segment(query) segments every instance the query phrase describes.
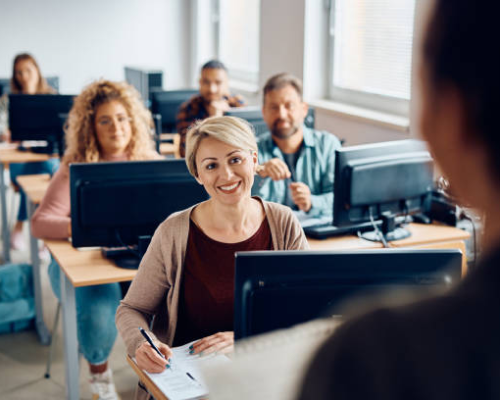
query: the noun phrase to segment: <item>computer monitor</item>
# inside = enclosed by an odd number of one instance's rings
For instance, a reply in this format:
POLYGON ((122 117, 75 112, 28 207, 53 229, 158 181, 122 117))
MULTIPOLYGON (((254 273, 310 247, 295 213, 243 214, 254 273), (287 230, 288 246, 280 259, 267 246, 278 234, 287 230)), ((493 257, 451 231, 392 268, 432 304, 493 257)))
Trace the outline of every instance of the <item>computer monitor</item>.
POLYGON ((424 143, 416 140, 402 140, 339 148, 335 150, 335 165, 333 195, 333 227, 308 227, 304 229, 308 236, 319 238, 352 232, 361 232, 365 239, 385 242, 404 238, 410 236, 410 232, 400 226, 407 222, 407 216, 414 214, 425 214, 429 208, 433 183, 433 161, 424 143))
POLYGON ((155 115, 160 115, 161 119, 162 133, 172 133, 176 132, 176 119, 181 105, 195 95, 199 93, 198 89, 180 89, 182 90, 159 91, 155 91, 151 93, 151 112, 155 115))
POLYGON ((125 67, 125 80, 139 91, 146 107, 150 108, 151 102, 151 93, 156 90, 162 90, 163 82, 163 72, 160 70, 156 70, 133 67, 125 67))
MULTIPOLYGON (((10 93, 10 78, 0 78, 0 96, 1 96, 6 93, 10 93)), ((49 86, 50 86, 57 92, 59 92, 59 77, 55 76, 49 76, 51 77, 46 77, 46 80, 49 86)))
POLYGON ((393 289, 406 290, 410 288, 426 291, 448 288, 459 281, 461 277, 462 255, 458 249, 438 250, 381 249, 375 250, 340 251, 274 251, 236 252, 235 261, 234 334, 236 340, 305 322, 321 316, 342 315, 341 307, 345 301, 364 294, 372 295, 393 289))
POLYGON ((379 221, 380 229, 363 233, 363 237, 370 240, 381 240, 380 233, 383 233, 385 240, 395 240, 404 238, 410 235, 408 231, 398 226, 394 217, 420 213, 427 211, 430 205, 430 198, 433 187, 433 160, 424 143, 416 140, 404 140, 348 147, 336 150, 335 167, 333 222, 338 227, 355 225, 374 221, 379 221))
POLYGON ((11 141, 18 141, 32 140, 37 141, 47 141, 48 145, 44 149, 45 152, 62 154, 64 151, 64 137, 63 126, 69 112, 73 104, 74 96, 70 95, 40 94, 35 95, 15 94, 9 94, 9 125, 11 132, 11 141))
POLYGON ((125 251, 120 254, 125 264, 130 261, 131 265, 137 267, 143 252, 158 225, 174 212, 185 209, 208 198, 204 188, 189 173, 184 160, 156 160, 146 161, 79 163, 70 165, 70 184, 72 243, 74 247, 102 246, 107 247, 124 247, 125 251))
MULTIPOLYGON (((233 116, 241 118, 249 122, 253 127, 257 138, 269 131, 269 129, 265 121, 264 121, 261 108, 256 106, 249 106, 247 107, 240 107, 232 108, 224 113, 225 115, 229 116, 233 116)), ((304 120, 304 124, 306 127, 314 129, 315 125, 315 111, 313 107, 309 107, 308 112, 304 120)))

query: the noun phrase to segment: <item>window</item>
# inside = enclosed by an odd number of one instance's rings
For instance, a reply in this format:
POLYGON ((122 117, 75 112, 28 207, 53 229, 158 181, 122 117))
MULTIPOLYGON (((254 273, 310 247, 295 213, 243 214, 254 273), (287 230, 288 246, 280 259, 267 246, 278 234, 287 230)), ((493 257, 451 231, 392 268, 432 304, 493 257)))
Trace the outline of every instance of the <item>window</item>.
POLYGON ((331 0, 330 9, 330 96, 333 100, 346 103, 401 115, 408 115, 409 103, 411 92, 411 62, 415 0, 331 0))
POLYGON ((228 67, 230 78, 244 82, 258 84, 259 62, 259 42, 260 20, 260 0, 217 0, 215 3, 216 27, 216 43, 217 57, 228 67))

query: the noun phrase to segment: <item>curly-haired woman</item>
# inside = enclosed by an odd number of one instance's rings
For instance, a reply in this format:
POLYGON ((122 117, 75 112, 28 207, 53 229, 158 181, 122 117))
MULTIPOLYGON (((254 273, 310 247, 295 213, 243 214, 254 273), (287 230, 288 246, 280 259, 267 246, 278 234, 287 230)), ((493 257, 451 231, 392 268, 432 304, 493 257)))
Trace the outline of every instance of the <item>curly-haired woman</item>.
MULTIPOLYGON (((24 94, 28 95, 41 94, 55 94, 56 92, 47 82, 42 75, 39 65, 33 56, 27 53, 22 53, 17 55, 14 59, 12 67, 12 76, 10 82, 10 92, 14 94, 24 94)), ((22 250, 26 245, 23 235, 23 223, 27 218, 26 197, 23 191, 17 184, 17 177, 21 175, 45 173, 52 173, 59 167, 59 160, 55 158, 45 161, 26 163, 16 163, 9 165, 11 180, 20 194, 20 201, 17 219, 11 237, 11 247, 16 250, 22 250)), ((0 98, 0 137, 7 142, 10 138, 10 132, 8 128, 8 117, 9 99, 7 93, 0 98)))
MULTIPOLYGON (((71 236, 70 211, 69 164, 75 162, 86 162, 144 160, 161 158, 154 150, 151 133, 152 121, 151 114, 144 106, 137 91, 128 84, 101 80, 90 84, 75 100, 69 115, 66 137, 67 148, 59 170, 54 176, 44 198, 32 219, 32 232, 37 237, 47 239, 64 239, 71 236)), ((114 322, 114 316, 122 295, 119 283, 76 288, 76 302, 79 346, 90 367, 90 381, 93 398, 113 399, 117 397, 110 370, 107 361, 117 334, 114 322)), ((54 293, 60 299, 60 266, 53 260, 49 267, 49 276, 54 293)))

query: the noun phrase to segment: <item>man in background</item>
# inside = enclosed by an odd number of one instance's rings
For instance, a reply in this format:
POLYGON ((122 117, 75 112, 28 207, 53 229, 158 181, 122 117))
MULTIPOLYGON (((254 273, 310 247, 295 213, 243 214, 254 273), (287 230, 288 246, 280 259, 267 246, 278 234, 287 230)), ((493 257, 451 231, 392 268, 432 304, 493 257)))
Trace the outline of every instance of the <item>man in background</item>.
POLYGON ((239 95, 231 96, 229 93, 228 74, 227 69, 222 62, 215 60, 211 60, 204 64, 201 70, 199 95, 193 97, 189 100, 181 105, 177 118, 177 131, 180 135, 180 155, 185 158, 185 146, 186 134, 189 128, 195 121, 204 119, 213 116, 222 116, 224 112, 233 107, 240 107, 245 105, 243 98, 239 95))
POLYGON ((280 73, 270 78, 264 86, 263 95, 263 117, 270 131, 258 140, 260 166, 257 172, 260 178, 255 181, 253 192, 266 200, 288 205, 293 209, 302 211, 307 217, 322 218, 331 218, 333 213, 333 190, 335 149, 342 147, 340 141, 332 134, 304 127, 304 120, 308 111, 308 105, 302 100, 302 81, 288 73, 280 73))

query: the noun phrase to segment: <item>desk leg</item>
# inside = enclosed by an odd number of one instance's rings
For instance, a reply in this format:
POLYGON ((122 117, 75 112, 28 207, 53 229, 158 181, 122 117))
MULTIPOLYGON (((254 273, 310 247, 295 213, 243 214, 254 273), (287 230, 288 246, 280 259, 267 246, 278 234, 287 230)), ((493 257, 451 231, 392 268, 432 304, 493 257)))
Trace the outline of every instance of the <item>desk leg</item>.
POLYGON ((2 226, 3 250, 3 263, 10 263, 10 233, 7 215, 6 190, 6 185, 4 177, 4 164, 0 162, 0 195, 2 226))
POLYGON ((31 258, 33 273, 33 279, 35 303, 36 315, 36 328, 40 341, 43 345, 47 345, 50 343, 51 335, 46 326, 44 321, 42 292, 41 275, 41 268, 38 247, 38 240, 31 234, 31 218, 36 208, 36 205, 28 199, 27 204, 27 210, 30 234, 30 246, 31 258))
POLYGON ((66 398, 70 400, 79 400, 79 361, 77 331, 76 306, 75 297, 75 288, 67 277, 65 273, 61 270, 61 293, 63 330, 64 342, 65 364, 66 398))

